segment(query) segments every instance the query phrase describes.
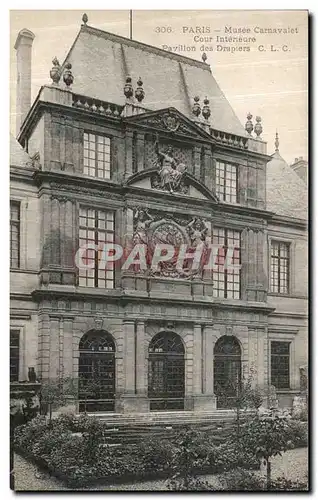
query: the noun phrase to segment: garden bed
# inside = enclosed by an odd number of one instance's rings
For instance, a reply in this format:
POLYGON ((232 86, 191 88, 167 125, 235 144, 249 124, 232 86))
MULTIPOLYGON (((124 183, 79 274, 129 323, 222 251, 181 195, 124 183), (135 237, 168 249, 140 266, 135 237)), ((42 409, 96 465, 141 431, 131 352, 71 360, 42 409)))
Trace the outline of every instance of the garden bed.
MULTIPOLYGON (((59 417, 50 423, 43 417, 38 417, 24 426, 19 427, 16 431, 14 448, 17 453, 51 475, 61 480, 69 486, 75 488, 104 484, 123 484, 139 481, 164 480, 173 476, 175 472, 175 457, 179 453, 177 436, 170 441, 165 441, 157 437, 144 439, 137 445, 124 445, 117 447, 103 444, 103 433, 106 427, 99 420, 89 417, 59 417)), ((238 468, 258 470, 260 466, 260 461, 242 447, 239 449, 233 433, 226 443, 216 445, 206 433, 197 432, 195 441, 191 445, 195 451, 191 470, 194 475, 211 475, 223 473, 238 468)), ((303 425, 291 422, 290 447, 304 446, 306 439, 306 432, 303 425)))

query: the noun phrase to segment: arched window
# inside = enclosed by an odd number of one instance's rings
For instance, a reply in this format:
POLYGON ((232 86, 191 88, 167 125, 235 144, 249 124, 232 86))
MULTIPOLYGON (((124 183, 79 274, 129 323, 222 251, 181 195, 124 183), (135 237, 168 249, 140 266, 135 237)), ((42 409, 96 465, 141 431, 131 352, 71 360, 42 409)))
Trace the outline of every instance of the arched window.
POLYGON ((150 410, 184 410, 185 376, 184 347, 181 338, 176 334, 172 332, 159 332, 152 340, 149 345, 148 385, 148 396, 150 399, 150 410))
POLYGON ((101 330, 92 330, 83 335, 80 341, 79 346, 79 412, 114 411, 115 407, 115 344, 112 337, 108 332, 101 330))
POLYGON ((214 349, 214 392, 217 397, 217 407, 220 408, 233 407, 234 399, 238 395, 241 388, 241 349, 238 340, 233 336, 222 336, 216 343, 214 349))

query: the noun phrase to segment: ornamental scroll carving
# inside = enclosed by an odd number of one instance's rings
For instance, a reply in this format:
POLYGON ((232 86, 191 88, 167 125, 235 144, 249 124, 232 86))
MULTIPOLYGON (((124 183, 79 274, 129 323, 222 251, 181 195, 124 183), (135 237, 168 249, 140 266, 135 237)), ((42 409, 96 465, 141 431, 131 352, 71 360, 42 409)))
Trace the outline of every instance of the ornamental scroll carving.
POLYGON ((203 219, 195 218, 189 222, 189 220, 172 218, 171 216, 163 217, 161 214, 151 213, 147 210, 139 209, 134 210, 134 223, 133 244, 143 244, 147 246, 147 253, 149 263, 155 250, 156 245, 171 245, 175 250, 173 257, 166 261, 159 263, 157 271, 150 268, 147 271, 150 276, 155 276, 175 278, 175 277, 189 279, 202 277, 203 271, 203 263, 208 251, 207 247, 206 238, 208 231, 208 227, 203 219), (194 253, 199 245, 203 245, 201 261, 197 268, 192 269, 192 259, 186 259, 181 269, 178 268, 177 263, 180 249, 182 245, 186 247, 187 253, 194 253))

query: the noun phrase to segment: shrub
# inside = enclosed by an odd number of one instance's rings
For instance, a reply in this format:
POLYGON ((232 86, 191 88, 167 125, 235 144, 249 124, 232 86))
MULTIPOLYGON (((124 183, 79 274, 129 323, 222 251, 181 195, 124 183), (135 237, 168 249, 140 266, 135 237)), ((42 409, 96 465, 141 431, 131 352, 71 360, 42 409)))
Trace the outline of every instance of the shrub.
POLYGON ((238 468, 228 472, 217 478, 220 483, 223 490, 230 491, 255 491, 264 490, 266 486, 264 478, 256 476, 255 474, 242 468, 238 468))
POLYGON ((301 422, 300 420, 290 419, 286 427, 286 433, 288 441, 289 448, 306 447, 308 444, 308 422, 301 422))
POLYGON ((240 468, 238 468, 223 475, 218 478, 222 488, 227 491, 308 491, 308 486, 307 482, 293 481, 284 477, 279 477, 273 480, 268 485, 265 478, 240 468))
POLYGON ((289 418, 280 416, 273 411, 271 415, 269 416, 260 417, 257 415, 246 423, 242 428, 242 433, 240 437, 241 449, 245 448, 247 450, 257 458, 263 461, 266 466, 267 472, 267 490, 271 482, 271 459, 277 455, 281 455, 283 451, 287 450, 289 446, 289 439, 288 430, 290 427, 291 420, 289 418))
POLYGON ((161 472, 170 469, 173 458, 174 445, 169 441, 151 437, 150 438, 139 443, 137 447, 130 447, 130 449, 125 450, 127 454, 132 455, 140 467, 140 471, 144 473, 155 471, 161 472))
POLYGON ((39 440, 48 429, 48 425, 45 417, 41 416, 37 416, 26 424, 16 428, 14 434, 14 445, 26 451, 29 451, 34 443, 38 442, 39 440))

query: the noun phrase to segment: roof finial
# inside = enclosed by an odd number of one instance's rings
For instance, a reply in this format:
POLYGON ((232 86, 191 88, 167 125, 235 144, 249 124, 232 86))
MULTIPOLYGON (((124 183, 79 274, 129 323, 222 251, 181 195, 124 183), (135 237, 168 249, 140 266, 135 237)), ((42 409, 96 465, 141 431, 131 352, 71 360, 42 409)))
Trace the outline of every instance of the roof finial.
POLYGON ((72 68, 72 64, 68 62, 68 63, 65 64, 65 68, 63 76, 63 80, 66 85, 67 88, 71 88, 69 87, 73 84, 74 78, 71 69, 72 68))
POLYGON ((131 79, 132 80, 130 76, 127 76, 124 88, 124 94, 127 99, 130 99, 133 95, 133 88, 131 83, 131 79))
POLYGON ((202 60, 205 64, 207 60, 207 55, 204 51, 203 53, 202 56, 202 60))
POLYGON ((200 98, 197 96, 195 96, 194 99, 194 104, 192 108, 192 111, 194 115, 198 118, 201 112, 201 108, 199 102, 200 98))
POLYGON ((261 124, 261 118, 260 116, 256 116, 256 123, 254 127, 254 131, 257 137, 257 139, 260 139, 260 136, 263 130, 263 128, 261 124))
POLYGON ((84 13, 82 17, 82 20, 85 26, 86 26, 88 21, 88 17, 86 13, 84 13))
POLYGON ((279 152, 279 139, 277 130, 276 130, 275 145, 275 151, 278 152, 279 152))
POLYGON ((211 117, 211 112, 209 104, 209 101, 207 97, 205 97, 204 101, 204 105, 202 109, 202 114, 206 121, 207 120, 208 122, 210 115, 211 117))
POLYGON ((249 112, 247 115, 247 121, 245 125, 245 129, 248 133, 250 136, 254 129, 254 126, 252 122, 253 115, 249 112))
POLYGON ((58 85, 61 75, 61 68, 58 60, 55 56, 52 62, 53 64, 52 70, 51 68, 50 72, 50 76, 53 81, 53 85, 58 85))
POLYGON ((139 101, 137 102, 141 103, 145 96, 145 93, 142 87, 143 83, 144 82, 140 79, 142 78, 140 76, 137 82, 137 86, 138 86, 136 90, 135 91, 135 98, 139 101))

